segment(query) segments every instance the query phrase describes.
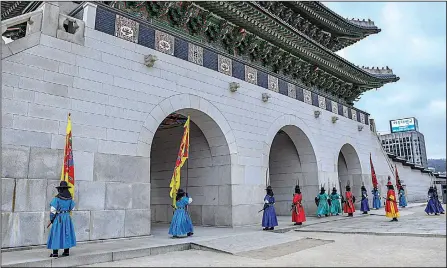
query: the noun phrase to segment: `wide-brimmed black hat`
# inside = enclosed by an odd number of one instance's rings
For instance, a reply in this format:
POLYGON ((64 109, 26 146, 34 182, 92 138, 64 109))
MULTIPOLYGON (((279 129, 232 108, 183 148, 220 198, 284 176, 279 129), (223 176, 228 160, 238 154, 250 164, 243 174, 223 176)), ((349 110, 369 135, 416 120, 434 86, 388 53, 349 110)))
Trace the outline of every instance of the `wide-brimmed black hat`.
POLYGON ((185 193, 183 189, 182 189, 178 189, 177 194, 178 195, 186 194, 185 193))
POLYGON ((336 187, 333 187, 332 191, 335 192, 337 191, 336 187))
POLYGON ((56 188, 70 188, 72 187, 68 185, 66 181, 61 181, 59 186, 56 186, 56 188))
POLYGON ((272 190, 272 187, 270 186, 266 186, 268 187, 264 190, 272 190))

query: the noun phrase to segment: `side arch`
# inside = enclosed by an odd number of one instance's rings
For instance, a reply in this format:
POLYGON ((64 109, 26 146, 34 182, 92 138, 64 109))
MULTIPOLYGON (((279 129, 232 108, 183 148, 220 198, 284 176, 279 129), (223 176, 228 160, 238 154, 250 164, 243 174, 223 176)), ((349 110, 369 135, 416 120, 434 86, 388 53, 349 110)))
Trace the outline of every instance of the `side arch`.
POLYGON ((344 193, 348 180, 351 186, 351 190, 354 196, 359 196, 361 189, 362 183, 363 183, 361 162, 357 152, 354 147, 354 146, 349 143, 343 144, 338 152, 337 159, 337 171, 339 183, 342 193, 344 193))

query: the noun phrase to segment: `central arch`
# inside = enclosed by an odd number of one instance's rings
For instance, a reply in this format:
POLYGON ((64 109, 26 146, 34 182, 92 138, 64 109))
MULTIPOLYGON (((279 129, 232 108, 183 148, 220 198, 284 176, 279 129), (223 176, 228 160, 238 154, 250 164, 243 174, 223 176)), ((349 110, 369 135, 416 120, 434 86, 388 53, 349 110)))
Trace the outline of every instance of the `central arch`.
POLYGON ((307 213, 316 213, 316 208, 314 202, 314 197, 318 192, 319 186, 317 157, 310 138, 309 138, 307 126, 298 118, 292 115, 288 115, 275 120, 267 136, 270 140, 267 154, 269 173, 269 181, 274 190, 276 203, 275 207, 279 216, 290 216, 290 208, 295 186, 298 180, 303 194, 303 205, 307 213))
POLYGON ((354 196, 359 196, 361 191, 362 181, 362 170, 360 160, 358 155, 354 147, 350 144, 346 142, 341 148, 338 155, 338 176, 339 180, 340 188, 343 194, 345 191, 345 187, 349 181, 351 186, 351 190, 354 196))
POLYGON ((231 199, 231 159, 237 155, 233 132, 224 117, 217 108, 205 99, 194 95, 186 94, 179 94, 164 100, 155 107, 148 116, 140 133, 138 144, 138 155, 150 157, 150 174, 151 190, 150 194, 151 212, 151 222, 156 223, 168 223, 172 220, 173 211, 171 206, 172 200, 169 196, 169 186, 183 132, 183 125, 188 115, 191 119, 190 130, 190 153, 189 158, 181 170, 181 188, 186 189, 193 199, 193 203, 188 207, 194 224, 198 225, 219 226, 232 226, 231 199))

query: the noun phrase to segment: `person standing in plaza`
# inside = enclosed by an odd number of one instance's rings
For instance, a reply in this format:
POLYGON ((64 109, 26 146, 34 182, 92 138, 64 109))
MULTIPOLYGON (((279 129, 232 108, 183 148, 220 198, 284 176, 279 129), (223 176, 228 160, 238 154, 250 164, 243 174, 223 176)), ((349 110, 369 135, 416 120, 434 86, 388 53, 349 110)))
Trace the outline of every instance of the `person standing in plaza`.
POLYGON ((336 186, 335 188, 334 186, 332 192, 330 196, 331 203, 330 210, 330 214, 334 216, 334 215, 338 216, 342 211, 341 210, 341 205, 340 201, 341 197, 337 192, 336 186))
POLYGON ((64 249, 62 256, 69 256, 69 249, 76 246, 76 238, 74 226, 71 218, 70 213, 75 207, 75 203, 72 199, 71 193, 69 191, 70 185, 69 187, 66 181, 61 181, 59 186, 57 186, 58 194, 54 197, 50 203, 50 222, 47 227, 48 228, 51 224, 51 228, 47 242, 47 248, 54 250, 50 256, 51 257, 58 257, 58 249, 64 249))
POLYGON ((188 205, 192 203, 192 198, 190 198, 188 194, 183 191, 183 189, 178 189, 176 196, 176 206, 173 217, 171 221, 170 227, 168 233, 169 234, 176 238, 193 235, 193 226, 192 221, 189 214, 186 209, 188 205))
POLYGON ((266 187, 266 195, 264 198, 264 204, 263 213, 262 224, 263 230, 274 230, 274 227, 278 226, 278 224, 276 212, 274 207, 275 201, 273 190, 271 186, 266 187))
POLYGON ((330 211, 329 210, 329 202, 328 204, 329 197, 325 192, 324 186, 322 186, 320 190, 320 192, 315 198, 316 205, 318 206, 317 211, 317 217, 321 217, 322 215, 329 216, 330 211))
POLYGON ((348 181, 347 186, 346 184, 345 200, 342 202, 344 203, 343 208, 344 212, 348 214, 348 217, 353 217, 353 213, 355 212, 355 205, 354 207, 355 197, 351 192, 351 189, 348 181))
POLYGON ((373 208, 377 210, 377 209, 381 208, 381 204, 380 193, 378 190, 377 186, 375 187, 374 187, 372 191, 373 197, 373 203, 372 201, 373 208))
POLYGON ((400 207, 405 208, 407 206, 407 202, 406 197, 405 190, 403 185, 400 185, 399 194, 399 205, 400 207))
POLYGON ((363 184, 361 187, 361 206, 360 211, 364 212, 362 213, 364 214, 368 214, 368 211, 370 211, 369 204, 368 196, 366 188, 363 184))
POLYGON ((434 190, 434 198, 435 204, 437 208, 437 210, 440 214, 444 214, 444 210, 438 196, 438 193, 436 185, 435 184, 433 188, 434 190))
POLYGON ((397 203, 396 195, 394 190, 394 186, 392 184, 390 180, 389 180, 387 184, 388 189, 385 208, 386 216, 387 217, 393 219, 390 221, 398 221, 399 213, 397 203))
POLYGON ((302 193, 301 193, 299 185, 295 185, 295 194, 293 195, 292 206, 292 223, 293 221, 295 225, 302 225, 302 223, 306 221, 305 213, 304 209, 302 205, 302 193))
POLYGON ((430 186, 428 192, 428 200, 427 205, 425 209, 426 214, 428 215, 433 214, 438 215, 438 211, 437 206, 435 199, 434 190, 433 186, 430 186))

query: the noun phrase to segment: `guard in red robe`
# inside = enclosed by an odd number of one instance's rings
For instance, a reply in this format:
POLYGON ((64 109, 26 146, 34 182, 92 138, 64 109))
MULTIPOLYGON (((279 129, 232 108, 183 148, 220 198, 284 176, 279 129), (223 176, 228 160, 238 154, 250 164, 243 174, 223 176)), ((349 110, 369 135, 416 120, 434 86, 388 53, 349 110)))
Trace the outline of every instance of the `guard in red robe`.
POLYGON ((351 192, 351 189, 348 180, 348 182, 346 186, 345 198, 343 201, 343 207, 344 213, 348 213, 348 217, 353 217, 353 213, 355 212, 355 205, 354 207, 355 198, 351 192))
POLYGON ((391 222, 395 221, 398 221, 399 213, 398 209, 396 196, 395 194, 394 187, 389 179, 387 185, 388 189, 385 207, 386 217, 391 218, 392 218, 391 222))
POLYGON ((302 194, 301 194, 299 185, 296 185, 295 189, 295 193, 293 197, 292 206, 292 222, 294 222, 294 225, 302 225, 302 223, 306 221, 305 213, 304 209, 302 205, 302 194))

